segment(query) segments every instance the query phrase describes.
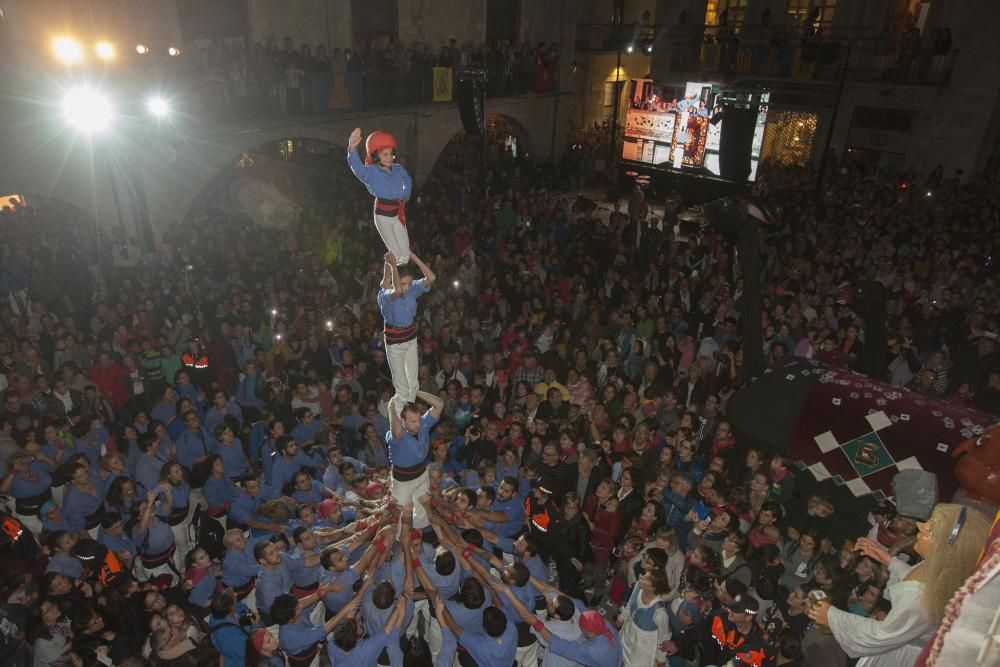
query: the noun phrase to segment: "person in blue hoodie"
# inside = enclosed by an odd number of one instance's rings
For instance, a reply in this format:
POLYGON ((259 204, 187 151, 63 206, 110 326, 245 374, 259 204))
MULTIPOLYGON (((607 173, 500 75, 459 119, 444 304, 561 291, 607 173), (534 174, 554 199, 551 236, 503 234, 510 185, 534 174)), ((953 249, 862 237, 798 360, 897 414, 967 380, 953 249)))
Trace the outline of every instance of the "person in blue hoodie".
POLYGON ((246 663, 246 648, 248 638, 253 631, 260 627, 259 617, 243 603, 238 601, 233 591, 229 589, 223 589, 215 594, 211 599, 209 623, 209 636, 212 643, 219 652, 223 660, 223 667, 244 667, 246 663))

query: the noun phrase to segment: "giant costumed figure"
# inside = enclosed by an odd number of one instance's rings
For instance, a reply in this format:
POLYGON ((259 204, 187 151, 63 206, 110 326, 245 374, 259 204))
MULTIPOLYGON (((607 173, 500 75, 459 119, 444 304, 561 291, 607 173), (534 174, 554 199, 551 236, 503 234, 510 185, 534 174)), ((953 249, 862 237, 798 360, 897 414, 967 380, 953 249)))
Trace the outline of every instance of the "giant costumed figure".
POLYGON ((892 609, 883 621, 866 618, 832 607, 827 599, 816 603, 809 610, 810 619, 821 625, 828 626, 836 640, 849 656, 860 659, 857 667, 911 667, 944 617, 948 601, 974 569, 983 543, 990 530, 990 521, 978 511, 961 505, 938 504, 927 522, 918 522, 919 535, 914 549, 924 560, 912 566, 893 556, 876 542, 865 538, 858 539, 857 550, 889 567, 890 577, 886 593, 892 602, 892 609))

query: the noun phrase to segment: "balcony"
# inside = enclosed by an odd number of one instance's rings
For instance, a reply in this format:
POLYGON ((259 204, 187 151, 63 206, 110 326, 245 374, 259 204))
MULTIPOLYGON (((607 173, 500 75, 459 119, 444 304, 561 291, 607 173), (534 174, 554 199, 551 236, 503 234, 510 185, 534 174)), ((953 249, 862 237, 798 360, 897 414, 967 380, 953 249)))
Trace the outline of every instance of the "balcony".
POLYGON ((656 78, 678 80, 707 77, 747 83, 789 80, 827 82, 839 80, 845 66, 847 80, 941 86, 947 84, 959 51, 943 44, 923 49, 919 37, 895 36, 870 28, 845 28, 831 29, 758 26, 735 27, 719 26, 642 26, 578 25, 577 53, 600 53, 633 47, 636 53, 653 51, 652 71, 656 78), (650 51, 641 51, 651 44, 650 51))

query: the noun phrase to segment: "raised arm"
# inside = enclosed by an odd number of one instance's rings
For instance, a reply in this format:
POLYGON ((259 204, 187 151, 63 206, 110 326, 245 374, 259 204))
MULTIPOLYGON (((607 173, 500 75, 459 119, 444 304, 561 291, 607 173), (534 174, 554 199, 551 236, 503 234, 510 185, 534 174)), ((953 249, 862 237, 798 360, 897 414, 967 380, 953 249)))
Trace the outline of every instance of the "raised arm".
POLYGON ((390 251, 386 255, 389 266, 391 272, 392 290, 390 294, 390 298, 395 299, 403 295, 404 292, 400 289, 401 283, 401 279, 395 257, 390 251))
POLYGON ((362 162, 357 152, 357 148, 361 141, 362 136, 360 128, 355 128, 348 140, 348 152, 347 157, 349 166, 356 177, 368 187, 370 179, 368 167, 362 162))
POLYGON ((441 398, 433 394, 424 391, 418 390, 415 395, 428 403, 431 407, 431 413, 435 420, 440 419, 443 411, 444 403, 441 398))
MULTIPOLYGON (((403 436, 404 428, 400 418, 398 415, 396 406, 397 397, 393 396, 388 402, 387 411, 389 416, 390 426, 390 430, 393 437, 397 439, 403 436)), ((417 392, 418 396, 421 392, 417 392)))
POLYGON ((385 258, 383 276, 380 286, 382 290, 391 289, 392 287, 392 265, 395 263, 390 263, 388 258, 392 253, 386 253, 385 258))
POLYGON ((410 256, 410 260, 414 262, 423 274, 426 286, 429 287, 436 281, 436 274, 415 254, 411 251, 410 256))

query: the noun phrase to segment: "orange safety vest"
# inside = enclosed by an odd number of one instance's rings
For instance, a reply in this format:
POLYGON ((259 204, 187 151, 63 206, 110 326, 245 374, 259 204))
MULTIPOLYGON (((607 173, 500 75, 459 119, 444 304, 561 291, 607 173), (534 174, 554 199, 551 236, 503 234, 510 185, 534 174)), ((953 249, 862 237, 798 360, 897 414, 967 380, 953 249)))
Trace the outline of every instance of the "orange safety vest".
POLYGON ((189 352, 185 352, 181 358, 182 364, 186 367, 192 367, 196 369, 203 369, 208 367, 209 363, 207 355, 202 354, 196 357, 189 352))

